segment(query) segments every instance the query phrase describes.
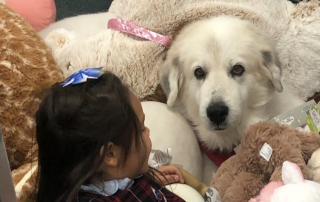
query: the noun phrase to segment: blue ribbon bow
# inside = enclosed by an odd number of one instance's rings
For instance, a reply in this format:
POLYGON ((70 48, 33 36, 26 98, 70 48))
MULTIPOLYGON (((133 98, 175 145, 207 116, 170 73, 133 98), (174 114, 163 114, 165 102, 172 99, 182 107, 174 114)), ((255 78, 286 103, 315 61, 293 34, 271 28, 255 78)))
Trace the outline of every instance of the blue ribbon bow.
POLYGON ((59 85, 61 85, 64 87, 71 84, 73 85, 86 82, 88 78, 92 79, 96 79, 100 77, 103 73, 102 71, 102 67, 98 67, 100 68, 92 68, 82 69, 77 72, 74 73, 63 82, 59 85))

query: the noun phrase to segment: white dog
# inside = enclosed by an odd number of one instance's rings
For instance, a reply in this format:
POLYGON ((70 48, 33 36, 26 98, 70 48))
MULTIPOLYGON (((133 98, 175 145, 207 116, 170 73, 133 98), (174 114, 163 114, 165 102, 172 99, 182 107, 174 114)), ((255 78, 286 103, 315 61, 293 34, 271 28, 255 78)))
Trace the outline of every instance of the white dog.
POLYGON ((268 120, 277 115, 302 104, 303 100, 291 94, 281 81, 281 67, 274 47, 270 39, 261 31, 248 22, 234 17, 216 17, 197 21, 183 27, 175 38, 168 52, 161 74, 161 84, 168 97, 167 104, 174 107, 192 122, 198 135, 199 140, 204 142, 209 149, 232 150, 235 145, 239 144, 246 128, 254 123, 264 120, 268 120))

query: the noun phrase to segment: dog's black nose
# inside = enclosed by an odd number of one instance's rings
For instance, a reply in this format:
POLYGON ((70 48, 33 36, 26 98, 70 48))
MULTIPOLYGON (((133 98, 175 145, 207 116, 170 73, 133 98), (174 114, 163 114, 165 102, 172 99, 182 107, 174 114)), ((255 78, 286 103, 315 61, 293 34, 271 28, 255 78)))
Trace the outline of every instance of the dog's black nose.
POLYGON ((228 108, 224 102, 218 102, 209 106, 206 111, 207 111, 207 116, 210 120, 212 122, 218 125, 219 125, 224 122, 228 114, 229 109, 228 108))

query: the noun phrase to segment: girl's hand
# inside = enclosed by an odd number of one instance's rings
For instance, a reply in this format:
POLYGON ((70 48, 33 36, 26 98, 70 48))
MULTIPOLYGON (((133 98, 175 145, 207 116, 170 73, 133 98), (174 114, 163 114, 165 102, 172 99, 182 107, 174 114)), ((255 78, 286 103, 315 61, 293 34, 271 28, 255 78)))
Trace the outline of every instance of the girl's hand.
POLYGON ((171 165, 165 165, 157 168, 157 170, 161 172, 164 176, 163 177, 160 173, 156 173, 156 174, 158 178, 162 183, 162 184, 166 185, 174 183, 184 183, 184 180, 182 172, 177 166, 171 165))

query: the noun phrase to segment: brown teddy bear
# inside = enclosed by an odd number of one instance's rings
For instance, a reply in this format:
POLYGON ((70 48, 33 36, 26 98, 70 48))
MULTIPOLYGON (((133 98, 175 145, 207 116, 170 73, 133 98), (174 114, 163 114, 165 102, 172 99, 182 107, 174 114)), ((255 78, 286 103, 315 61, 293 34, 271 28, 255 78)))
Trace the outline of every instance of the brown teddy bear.
POLYGON ((319 134, 311 132, 301 132, 289 126, 266 122, 260 122, 250 127, 246 131, 240 147, 235 155, 225 161, 213 176, 211 186, 216 188, 219 192, 220 196, 222 202, 244 202, 258 195, 261 189, 267 184, 272 181, 281 181, 281 169, 284 161, 290 161, 295 163, 300 167, 305 179, 310 179, 307 163, 314 151, 320 148, 320 138, 319 134), (267 146, 264 146, 266 142, 267 146))

